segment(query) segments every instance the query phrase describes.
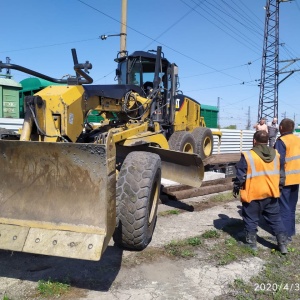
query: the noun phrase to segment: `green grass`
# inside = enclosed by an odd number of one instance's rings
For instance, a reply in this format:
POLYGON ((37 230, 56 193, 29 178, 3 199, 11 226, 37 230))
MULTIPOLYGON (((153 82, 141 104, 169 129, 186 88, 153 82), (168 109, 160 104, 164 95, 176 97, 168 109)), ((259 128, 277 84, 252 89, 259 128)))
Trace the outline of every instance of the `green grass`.
POLYGON ((3 300, 12 300, 6 295, 4 295, 3 298, 3 300))
POLYGON ((180 214, 180 211, 176 209, 172 209, 174 210, 168 210, 160 212, 157 214, 160 216, 177 215, 180 214))
POLYGON ((58 297, 64 294, 69 291, 70 287, 71 286, 67 283, 63 283, 58 281, 53 281, 55 280, 48 279, 47 281, 43 280, 38 281, 38 284, 37 289, 41 296, 48 297, 53 296, 58 297))
POLYGON ((203 238, 208 239, 214 238, 218 238, 220 237, 220 233, 216 230, 207 230, 209 231, 205 231, 202 235, 203 238))
POLYGON ((225 192, 223 193, 219 193, 215 195, 209 197, 208 200, 210 202, 222 202, 226 201, 231 200, 233 199, 232 192, 225 192))
MULTIPOLYGON (((245 282, 242 280, 236 279, 233 283, 229 285, 229 292, 225 295, 215 298, 228 299, 237 299, 244 300, 248 299, 275 300, 282 300, 289 299, 296 300, 300 299, 300 267, 299 263, 300 251, 300 237, 297 236, 293 238, 292 246, 288 247, 289 253, 285 255, 283 255, 275 249, 259 249, 258 252, 253 254, 265 261, 264 267, 258 275, 251 278, 249 282, 245 282)), ((252 249, 247 249, 247 247, 240 247, 241 251, 240 253, 235 252, 234 247, 229 250, 232 255, 234 253, 239 260, 243 255, 247 255, 248 250, 250 254, 252 249)), ((230 261, 230 258, 223 256, 222 260, 218 260, 221 262, 226 260, 230 261)))
POLYGON ((223 236, 225 239, 223 243, 220 243, 216 244, 211 253, 215 260, 217 265, 226 265, 234 261, 236 261, 244 259, 247 257, 255 256, 256 252, 249 248, 239 243, 232 237, 226 236, 228 235, 223 236))
POLYGON ((288 246, 289 253, 283 256, 277 249, 274 244, 274 248, 259 248, 257 253, 239 241, 240 236, 243 231, 243 222, 239 219, 232 219, 220 230, 212 229, 204 232, 201 235, 181 240, 173 241, 166 245, 160 255, 166 255, 171 258, 182 259, 190 259, 194 257, 199 261, 203 261, 207 264, 217 266, 224 266, 234 262, 244 261, 254 256, 264 261, 264 266, 258 274, 245 282, 242 278, 237 278, 227 286, 226 293, 224 290, 223 295, 215 297, 215 300, 220 299, 257 300, 284 300, 288 299, 295 300, 300 300, 300 266, 299 262, 300 254, 300 235, 293 236, 293 242, 288 246))
POLYGON ((193 246, 198 246, 202 244, 202 242, 199 237, 191 237, 193 238, 188 238, 187 240, 187 244, 193 246))
POLYGON ((196 247, 202 244, 200 237, 194 237, 190 238, 178 241, 172 241, 164 247, 166 251, 166 253, 172 256, 177 257, 186 258, 190 258, 195 256, 195 247, 196 247))

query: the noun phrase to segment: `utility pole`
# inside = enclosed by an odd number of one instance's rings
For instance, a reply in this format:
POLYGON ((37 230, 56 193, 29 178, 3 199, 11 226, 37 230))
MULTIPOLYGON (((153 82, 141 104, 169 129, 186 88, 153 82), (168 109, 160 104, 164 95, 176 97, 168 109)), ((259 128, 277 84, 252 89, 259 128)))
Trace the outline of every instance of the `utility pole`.
POLYGON ((122 4, 121 19, 120 44, 120 57, 122 57, 126 55, 126 46, 127 28, 127 0, 122 0, 122 4))
POLYGON ((100 36, 101 40, 105 40, 109 37, 116 36, 120 36, 120 50, 118 54, 118 56, 122 57, 126 56, 127 51, 126 48, 127 27, 127 0, 122 0, 121 17, 121 32, 118 34, 114 34, 106 35, 104 34, 100 36))
POLYGON ((265 9, 266 9, 265 25, 264 32, 264 39, 261 74, 260 87, 259 103, 258 112, 258 120, 263 117, 264 118, 271 119, 278 116, 278 79, 279 71, 278 73, 279 53, 279 2, 287 2, 290 0, 267 0, 265 9))
POLYGON ((250 130, 251 128, 251 124, 250 109, 250 105, 248 108, 247 121, 246 130, 250 130))
POLYGON ((220 97, 218 97, 217 100, 218 113, 217 118, 217 123, 219 129, 220 127, 220 116, 219 118, 220 112, 220 97))

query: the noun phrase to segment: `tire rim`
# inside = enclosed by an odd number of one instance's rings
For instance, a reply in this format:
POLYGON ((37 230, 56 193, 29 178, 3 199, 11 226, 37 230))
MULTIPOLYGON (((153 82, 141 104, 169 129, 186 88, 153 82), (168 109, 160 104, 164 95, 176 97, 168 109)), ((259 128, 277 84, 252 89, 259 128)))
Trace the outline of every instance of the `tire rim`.
POLYGON ((156 180, 153 187, 151 200, 149 202, 149 207, 148 212, 149 210, 148 221, 148 227, 151 224, 156 215, 156 207, 158 202, 159 196, 158 181, 156 180))
POLYGON ((203 145, 203 151, 206 157, 210 155, 212 150, 212 146, 211 139, 208 137, 207 136, 204 140, 203 145))
POLYGON ((192 145, 193 144, 187 143, 186 143, 183 148, 183 152, 192 153, 194 153, 194 149, 192 145))

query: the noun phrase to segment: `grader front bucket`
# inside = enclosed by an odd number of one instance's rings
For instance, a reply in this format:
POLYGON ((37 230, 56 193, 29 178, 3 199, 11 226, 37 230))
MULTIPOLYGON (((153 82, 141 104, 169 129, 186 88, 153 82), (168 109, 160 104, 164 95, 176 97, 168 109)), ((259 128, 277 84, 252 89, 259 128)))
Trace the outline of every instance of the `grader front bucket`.
POLYGON ((60 143, 32 142, 0 140, 0 249, 89 260, 99 260, 109 241, 115 228, 115 188, 116 184, 115 159, 115 146, 108 140, 108 145, 90 144, 60 143))

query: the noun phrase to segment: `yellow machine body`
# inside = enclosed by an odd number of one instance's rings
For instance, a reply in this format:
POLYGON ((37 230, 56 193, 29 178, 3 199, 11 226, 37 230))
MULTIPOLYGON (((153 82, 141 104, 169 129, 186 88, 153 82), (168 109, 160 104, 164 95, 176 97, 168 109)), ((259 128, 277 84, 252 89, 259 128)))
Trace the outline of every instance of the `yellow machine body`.
MULTIPOLYGON (((176 109, 174 121, 174 131, 186 131, 191 132, 195 129, 200 127, 205 129, 206 125, 205 120, 203 116, 201 116, 201 104, 190 98, 186 96, 182 95, 182 97, 176 99, 176 109)), ((220 130, 214 130, 211 134, 218 136, 219 140, 221 138, 222 134, 220 130)))
MULTIPOLYGON (((168 150, 168 142, 156 122, 150 126, 146 113, 144 119, 136 121, 132 120, 117 127, 108 127, 103 139, 96 139, 91 143, 81 143, 78 139, 85 131, 84 123, 90 109, 98 110, 105 117, 110 116, 111 111, 120 112, 124 109, 124 98, 113 102, 110 98, 96 96, 86 97, 84 88, 79 85, 72 86, 50 86, 42 90, 29 99, 30 105, 27 106, 23 127, 21 131, 20 140, 0 140, 0 249, 91 260, 99 260, 113 234, 116 224, 116 157, 124 157, 134 149, 156 153, 161 157, 163 177, 190 185, 200 187, 204 174, 202 160, 196 155, 168 150)), ((132 99, 136 99, 147 109, 149 99, 132 94, 132 99)), ((134 100, 126 104, 129 108, 134 106, 134 100)), ((99 126, 107 126, 108 120, 99 126)))
POLYGON ((8 141, 0 140, 1 155, 0 160, 1 171, 0 176, 1 187, 0 192, 0 244, 1 249, 92 260, 99 260, 110 239, 115 226, 115 186, 116 182, 115 161, 115 148, 111 138, 107 145, 89 144, 34 142, 8 141))
POLYGON ((142 250, 150 243, 155 226, 161 181, 161 177, 194 187, 200 187, 204 176, 204 169, 202 158, 212 154, 213 140, 211 130, 205 127, 205 122, 200 113, 200 103, 179 93, 178 67, 163 57, 160 46, 156 54, 140 51, 117 58, 118 66, 116 73, 118 84, 110 85, 87 85, 93 81, 85 72, 92 67, 89 62, 78 64, 76 53, 72 50, 74 66, 77 75, 66 80, 49 78, 48 76, 20 66, 0 63, 0 68, 12 68, 51 81, 65 84, 50 86, 31 96, 25 97, 24 104, 25 115, 23 125, 19 135, 0 135, 0 249, 99 261, 112 236, 117 245, 136 250, 142 250), (90 112, 97 112, 101 119, 99 123, 88 122, 90 112))

